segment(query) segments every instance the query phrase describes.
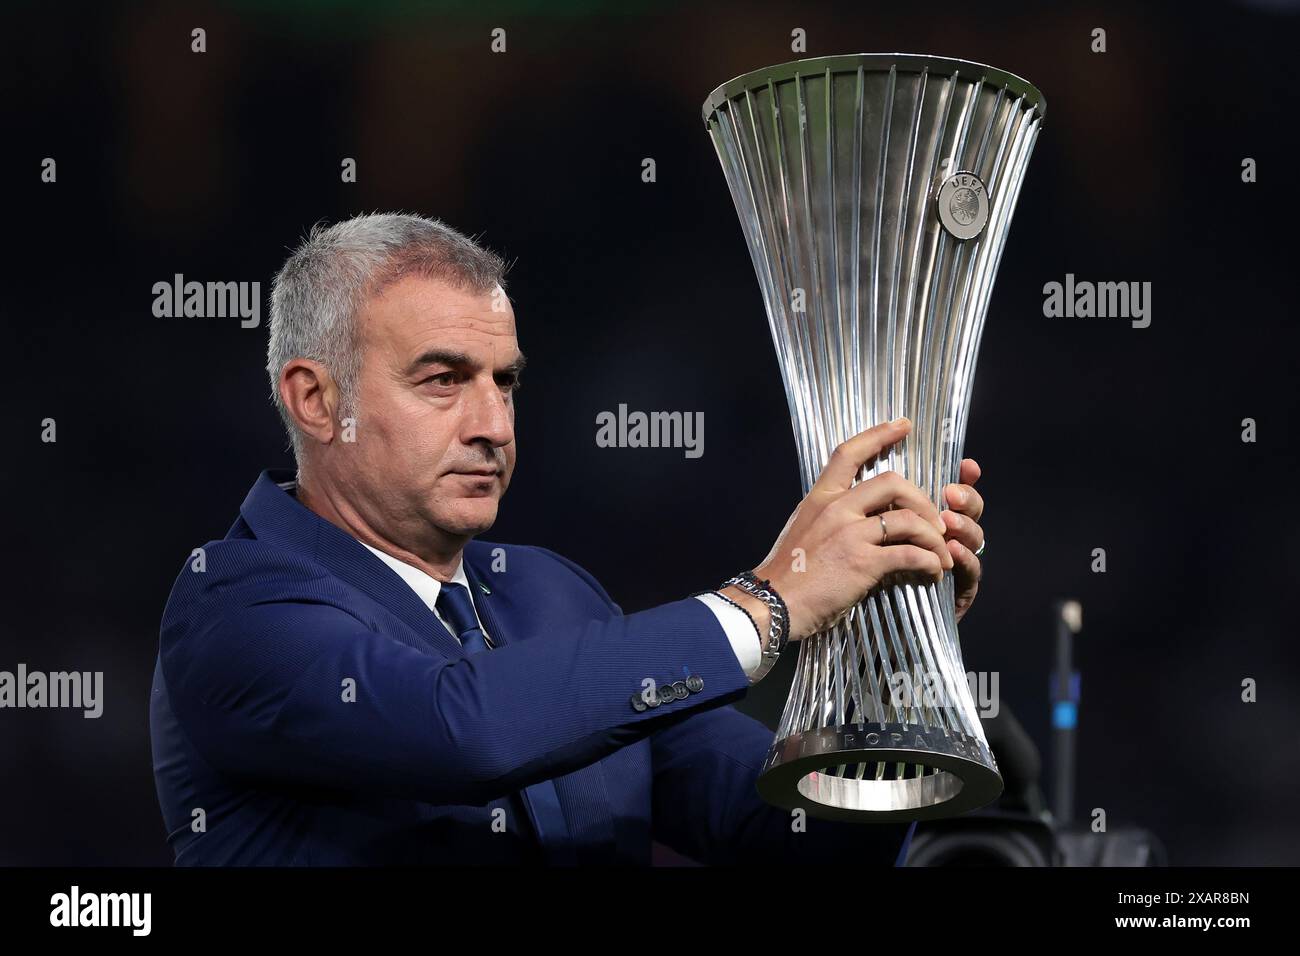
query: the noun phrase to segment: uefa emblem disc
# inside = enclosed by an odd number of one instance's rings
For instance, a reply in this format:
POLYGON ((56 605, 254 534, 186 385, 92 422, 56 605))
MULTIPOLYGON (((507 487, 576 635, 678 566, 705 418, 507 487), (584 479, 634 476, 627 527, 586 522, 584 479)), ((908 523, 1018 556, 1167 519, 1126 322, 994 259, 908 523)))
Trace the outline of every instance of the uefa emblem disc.
POLYGON ((960 171, 945 180, 939 188, 937 202, 940 221, 948 233, 958 240, 967 240, 977 237, 983 230, 988 220, 989 204, 987 190, 982 180, 972 172, 960 171))

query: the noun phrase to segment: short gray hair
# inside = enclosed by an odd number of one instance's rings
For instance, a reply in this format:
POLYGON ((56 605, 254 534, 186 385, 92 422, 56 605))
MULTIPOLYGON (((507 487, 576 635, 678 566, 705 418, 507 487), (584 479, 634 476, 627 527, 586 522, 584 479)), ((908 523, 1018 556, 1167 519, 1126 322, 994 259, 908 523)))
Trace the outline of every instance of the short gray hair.
POLYGON ((361 364, 356 319, 366 302, 387 286, 409 275, 422 275, 480 295, 505 286, 506 264, 501 257, 439 220, 403 213, 363 214, 331 226, 316 224, 277 274, 272 284, 266 369, 271 383, 272 398, 288 433, 296 459, 301 461, 303 437, 280 396, 278 384, 283 365, 296 358, 307 358, 324 364, 339 386, 341 402, 340 417, 355 414, 356 386, 361 364))

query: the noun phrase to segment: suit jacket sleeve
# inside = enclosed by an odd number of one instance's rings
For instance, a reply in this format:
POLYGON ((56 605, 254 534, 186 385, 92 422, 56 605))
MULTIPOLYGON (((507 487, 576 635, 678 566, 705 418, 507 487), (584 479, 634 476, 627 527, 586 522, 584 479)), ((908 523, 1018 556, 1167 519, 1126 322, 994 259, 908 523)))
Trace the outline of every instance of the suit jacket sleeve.
POLYGON ((265 593, 266 568, 258 566, 259 587, 215 574, 177 615, 164 619, 160 652, 164 677, 176 716, 206 761, 222 772, 264 783, 363 791, 438 803, 483 804, 537 781, 569 773, 659 729, 742 696, 748 683, 721 625, 707 606, 691 597, 634 614, 584 622, 563 633, 512 643, 486 654, 451 659, 427 654, 374 630, 318 593, 265 593), (679 679, 684 666, 704 680, 703 688, 689 697, 639 712, 629 702, 645 680, 679 679))
POLYGON ((757 793, 756 780, 773 738, 772 732, 760 722, 727 706, 696 715, 676 725, 657 731, 652 737, 654 838, 698 862, 713 864, 776 863, 857 863, 892 867, 909 832, 909 824, 844 823, 805 818, 803 832, 794 829, 792 813, 766 804, 757 793))

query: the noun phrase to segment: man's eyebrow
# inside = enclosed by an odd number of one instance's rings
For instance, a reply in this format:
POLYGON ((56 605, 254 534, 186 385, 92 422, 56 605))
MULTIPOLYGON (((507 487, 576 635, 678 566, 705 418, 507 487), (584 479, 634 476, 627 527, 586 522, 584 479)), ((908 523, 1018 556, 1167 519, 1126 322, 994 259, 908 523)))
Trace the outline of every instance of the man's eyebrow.
POLYGON ((452 350, 433 348, 425 351, 410 364, 406 371, 407 376, 413 374, 423 366, 435 364, 442 364, 450 366, 463 366, 471 363, 470 357, 465 353, 452 350))
MULTIPOLYGON (((473 364, 472 359, 466 353, 447 349, 436 348, 425 351, 412 362, 405 373, 410 376, 426 365, 439 364, 451 366, 464 366, 473 364)), ((520 351, 517 357, 504 371, 517 373, 521 372, 527 362, 525 354, 520 351)))

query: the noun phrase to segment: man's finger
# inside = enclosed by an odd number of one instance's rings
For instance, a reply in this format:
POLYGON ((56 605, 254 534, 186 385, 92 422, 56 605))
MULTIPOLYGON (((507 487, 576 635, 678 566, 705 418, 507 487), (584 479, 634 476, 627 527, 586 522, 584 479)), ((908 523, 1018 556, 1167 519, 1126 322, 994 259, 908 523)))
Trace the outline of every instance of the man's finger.
POLYGON ((839 499, 838 505, 864 515, 869 515, 891 507, 909 508, 917 513, 942 533, 946 528, 934 504, 919 487, 905 479, 897 472, 883 472, 857 485, 839 499))
POLYGON ((820 490, 841 492, 849 489, 863 465, 878 456, 880 452, 905 436, 911 430, 911 422, 904 417, 894 421, 877 425, 846 440, 835 449, 814 486, 820 490))
POLYGON ((969 517, 978 523, 982 516, 984 508, 984 502, 981 495, 968 484, 951 484, 944 487, 944 499, 948 504, 949 508, 969 517))
POLYGON ((908 543, 931 550, 939 557, 945 570, 953 567, 954 563, 944 538, 932 523, 910 509, 900 509, 864 519, 862 525, 867 542, 879 546, 896 546, 903 543, 908 543))
POLYGON ((958 541, 972 552, 979 550, 983 543, 983 531, 975 521, 953 510, 948 510, 940 513, 947 529, 944 536, 949 541, 958 541))
POLYGON ((961 462, 959 470, 959 481, 965 484, 972 485, 978 480, 982 473, 982 470, 976 461, 970 458, 964 458, 961 462))
POLYGON ((962 618, 973 600, 978 590, 981 573, 980 560, 971 551, 958 541, 950 540, 946 544, 954 560, 954 570, 955 593, 958 621, 962 618))
POLYGON ((954 561, 954 567, 953 571, 959 596, 964 593, 971 591, 977 586, 981 575, 981 563, 979 558, 969 549, 959 541, 949 540, 946 545, 954 561))

